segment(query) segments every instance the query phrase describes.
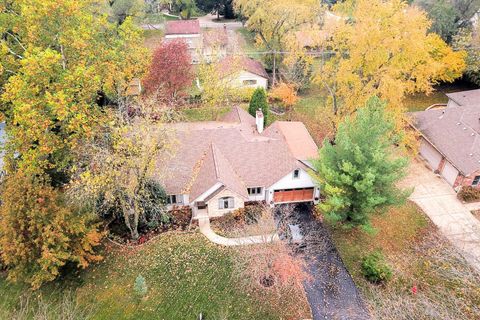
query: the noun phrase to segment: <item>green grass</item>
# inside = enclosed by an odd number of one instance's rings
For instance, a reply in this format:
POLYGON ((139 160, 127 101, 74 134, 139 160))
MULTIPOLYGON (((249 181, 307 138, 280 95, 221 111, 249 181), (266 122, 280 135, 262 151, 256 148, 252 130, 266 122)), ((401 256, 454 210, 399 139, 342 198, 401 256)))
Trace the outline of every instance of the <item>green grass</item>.
POLYGON ((149 13, 142 17, 142 18, 141 24, 159 24, 163 23, 167 21, 178 20, 178 18, 173 17, 166 15, 162 13, 149 13))
POLYGON ((147 30, 143 31, 144 40, 144 44, 147 48, 152 50, 156 48, 162 41, 164 35, 164 31, 160 29, 151 29, 147 30))
MULTIPOLYGON (((245 52, 253 52, 257 51, 257 49, 255 45, 255 34, 247 29, 243 27, 238 29, 237 30, 236 32, 240 34, 243 40, 242 43, 244 53, 245 52)), ((253 57, 251 58, 256 58, 256 54, 249 54, 248 56, 253 57)))
POLYGON ((226 113, 230 110, 230 107, 224 107, 219 109, 216 113, 211 110, 210 108, 199 107, 197 108, 186 108, 181 111, 181 113, 185 121, 191 122, 196 121, 214 121, 217 115, 217 119, 226 113))
MULTIPOLYGON (((66 290, 73 290, 80 305, 89 307, 93 319, 196 319, 200 312, 208 319, 278 319, 286 316, 282 310, 272 310, 271 306, 236 286, 238 279, 234 271, 235 252, 231 249, 217 246, 209 242, 201 234, 168 233, 138 249, 107 248, 104 261, 82 272, 77 276, 46 285, 32 296, 42 296, 54 306, 66 290), (134 296, 133 285, 136 278, 140 273, 145 278, 148 289, 147 297, 140 301, 134 296)), ((7 319, 9 314, 18 304, 18 298, 28 290, 23 286, 10 284, 2 277, 0 281, 0 319, 7 319)))

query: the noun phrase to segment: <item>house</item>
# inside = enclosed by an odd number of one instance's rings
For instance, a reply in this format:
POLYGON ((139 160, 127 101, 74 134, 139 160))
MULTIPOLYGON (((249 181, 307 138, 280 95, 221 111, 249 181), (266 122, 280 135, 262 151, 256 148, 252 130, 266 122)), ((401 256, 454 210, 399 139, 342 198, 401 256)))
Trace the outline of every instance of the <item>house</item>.
POLYGON ((434 171, 438 173, 453 187, 458 190, 463 186, 472 186, 480 189, 480 96, 475 100, 476 96, 480 94, 480 89, 471 91, 448 94, 450 99, 448 107, 412 113, 413 119, 413 127, 417 129, 420 134, 420 154, 434 171))
POLYGON ((446 94, 446 95, 449 99, 447 106, 447 107, 458 106, 465 106, 477 104, 477 105, 480 104, 480 89, 475 89, 477 90, 471 90, 452 93, 446 94))
POLYGON ((235 107, 219 121, 182 123, 173 124, 174 138, 178 145, 176 152, 164 165, 168 175, 159 178, 165 187, 170 208, 187 206, 191 208, 195 219, 201 216, 217 217, 242 207, 247 203, 261 201, 273 206, 277 204, 303 202, 319 202, 320 191, 308 172, 313 169, 309 160, 317 157, 317 147, 303 123, 277 121, 264 130, 263 125, 263 114, 259 110, 255 118, 239 107, 235 107))
POLYGON ((229 56, 220 62, 220 67, 225 76, 234 87, 241 88, 257 88, 259 87, 267 89, 268 85, 268 75, 261 62, 244 56, 236 57, 229 56))
POLYGON ((202 47, 202 37, 200 29, 200 25, 198 20, 176 20, 174 21, 168 21, 166 25, 165 32, 165 41, 182 40, 187 44, 189 52, 192 58, 192 63, 196 64, 200 61, 199 57, 199 53, 202 47))

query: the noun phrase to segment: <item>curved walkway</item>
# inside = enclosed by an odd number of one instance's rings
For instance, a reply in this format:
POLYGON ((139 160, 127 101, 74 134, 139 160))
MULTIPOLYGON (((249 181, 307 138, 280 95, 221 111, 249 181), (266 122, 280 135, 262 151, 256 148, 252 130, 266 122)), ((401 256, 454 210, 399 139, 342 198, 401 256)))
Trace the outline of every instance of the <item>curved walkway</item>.
POLYGON ((212 242, 220 245, 229 246, 247 245, 267 243, 280 240, 277 233, 259 236, 253 236, 238 238, 228 238, 220 236, 211 229, 209 217, 199 217, 198 221, 200 232, 208 238, 212 242))

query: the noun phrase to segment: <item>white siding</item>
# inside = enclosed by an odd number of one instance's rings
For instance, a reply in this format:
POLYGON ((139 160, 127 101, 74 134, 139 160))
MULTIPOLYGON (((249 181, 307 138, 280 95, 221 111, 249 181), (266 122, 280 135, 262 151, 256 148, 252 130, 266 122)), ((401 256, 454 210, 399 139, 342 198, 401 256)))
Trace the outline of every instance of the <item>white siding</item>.
POLYGON ((234 193, 229 190, 225 189, 217 194, 215 196, 208 200, 207 204, 208 216, 211 217, 218 217, 242 207, 244 207, 244 201, 241 197, 234 193), (222 209, 219 208, 219 199, 225 197, 234 197, 234 208, 222 209))
POLYGON ((421 156, 426 160, 434 171, 437 170, 440 163, 443 157, 429 142, 424 139, 421 140, 420 152, 421 156))
POLYGON ((241 71, 237 78, 237 86, 247 88, 254 88, 261 87, 265 89, 267 89, 268 84, 268 80, 267 79, 247 71, 241 71), (254 84, 244 84, 244 81, 256 81, 256 83, 254 84))
POLYGON ((302 169, 299 169, 299 178, 293 178, 293 171, 288 174, 284 177, 268 188, 266 195, 266 199, 267 203, 273 202, 274 190, 290 189, 301 188, 306 188, 315 187, 315 191, 314 193, 315 197, 319 197, 319 191, 314 181, 306 171, 302 169))
POLYGON ((443 169, 441 174, 449 184, 453 186, 459 173, 459 172, 454 166, 449 163, 451 162, 446 161, 443 169))

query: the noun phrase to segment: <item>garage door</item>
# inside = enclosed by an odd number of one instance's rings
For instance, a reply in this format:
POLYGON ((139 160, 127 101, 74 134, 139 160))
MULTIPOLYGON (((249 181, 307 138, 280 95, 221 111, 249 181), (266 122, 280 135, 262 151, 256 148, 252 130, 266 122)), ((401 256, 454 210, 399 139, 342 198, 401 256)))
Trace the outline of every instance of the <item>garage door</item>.
POLYGON ((423 158, 425 158, 433 170, 437 170, 439 165, 442 158, 442 155, 426 141, 422 139, 422 140, 420 148, 420 154, 421 154, 423 158))
POLYGON ((457 169, 456 169, 447 161, 446 160, 445 165, 441 173, 442 175, 449 184, 453 186, 457 177, 459 173, 457 169))
POLYGON ((294 202, 313 201, 314 195, 314 188, 302 188, 300 189, 292 189, 278 190, 274 191, 274 202, 276 203, 289 202, 294 202))

